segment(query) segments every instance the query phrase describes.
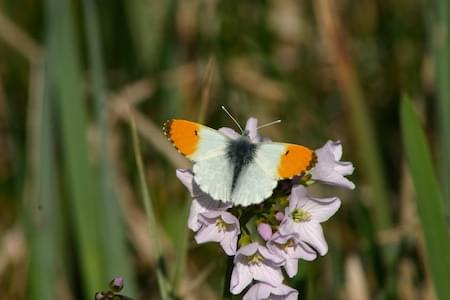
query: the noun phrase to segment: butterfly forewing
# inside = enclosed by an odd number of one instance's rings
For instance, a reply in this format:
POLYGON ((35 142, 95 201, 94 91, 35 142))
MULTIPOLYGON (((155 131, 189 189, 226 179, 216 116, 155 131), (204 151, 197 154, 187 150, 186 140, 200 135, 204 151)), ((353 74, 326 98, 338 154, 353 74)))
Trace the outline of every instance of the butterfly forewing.
POLYGON ((165 134, 179 152, 195 162, 204 159, 218 155, 220 155, 227 145, 228 138, 220 132, 201 124, 185 120, 171 119, 164 124, 164 130, 165 134))
MULTIPOLYGON (((262 143, 262 149, 267 148, 267 151, 263 151, 262 153, 268 153, 271 151, 269 149, 274 147, 280 149, 281 153, 277 160, 277 170, 275 171, 277 179, 289 179, 295 176, 304 174, 314 166, 317 160, 314 151, 306 147, 299 145, 295 144, 281 143, 262 143)), ((264 162, 270 161, 272 160, 262 159, 260 160, 264 162)))

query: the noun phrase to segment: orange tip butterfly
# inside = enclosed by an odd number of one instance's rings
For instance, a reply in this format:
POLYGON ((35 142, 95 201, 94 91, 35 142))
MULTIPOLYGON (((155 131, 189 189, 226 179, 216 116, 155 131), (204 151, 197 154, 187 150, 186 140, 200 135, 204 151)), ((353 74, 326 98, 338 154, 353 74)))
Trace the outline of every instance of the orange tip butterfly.
MULTIPOLYGON (((221 132, 198 123, 185 120, 173 119, 164 123, 164 133, 178 151, 193 162, 194 179, 202 191, 206 193, 215 199, 235 205, 246 206, 261 203, 271 195, 279 180, 290 179, 297 175, 301 175, 313 167, 317 160, 315 152, 304 146, 294 144, 270 142, 261 142, 255 143, 250 140, 248 131, 243 131, 241 127, 223 106, 225 111, 236 123, 243 133, 236 139, 232 139, 221 132)), ((258 128, 280 122, 276 121, 269 124, 263 125, 258 128)))

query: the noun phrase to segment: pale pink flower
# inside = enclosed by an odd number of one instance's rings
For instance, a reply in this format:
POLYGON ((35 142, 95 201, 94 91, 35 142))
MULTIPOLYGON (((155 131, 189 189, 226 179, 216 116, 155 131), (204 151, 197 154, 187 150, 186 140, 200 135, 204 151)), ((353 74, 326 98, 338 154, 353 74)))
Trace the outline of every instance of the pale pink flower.
POLYGON ((210 212, 205 212, 198 215, 198 220, 202 225, 195 237, 196 242, 200 244, 208 242, 219 242, 227 255, 231 256, 236 254, 237 242, 238 236, 240 233, 240 229, 239 220, 233 215, 225 211, 208 211, 210 212))
POLYGON ((273 286, 269 284, 261 282, 258 282, 251 286, 247 293, 243 296, 243 300, 260 300, 264 299, 279 300, 298 300, 298 291, 288 286, 282 284, 277 286, 273 286))
POLYGON ((309 261, 314 260, 317 256, 316 252, 310 247, 305 243, 297 240, 297 235, 293 233, 286 235, 282 235, 277 231, 272 237, 272 238, 267 244, 267 246, 271 252, 285 259, 284 267, 289 277, 293 277, 297 274, 298 270, 298 260, 303 259, 309 261))
POLYGON ((325 255, 329 249, 325 239, 321 225, 321 223, 329 219, 338 209, 341 203, 338 197, 326 198, 315 198, 310 196, 306 188, 301 185, 293 186, 289 201, 289 205, 285 210, 285 219, 280 223, 279 232, 283 235, 296 234, 298 241, 306 243, 318 251, 320 255, 325 255))
POLYGON ((183 169, 177 169, 176 174, 178 178, 186 187, 189 191, 192 197, 192 202, 189 215, 188 222, 188 227, 195 232, 199 230, 201 226, 201 224, 198 219, 198 214, 211 211, 224 211, 231 206, 223 203, 223 202, 215 200, 207 194, 203 192, 195 182, 193 178, 194 176, 191 170, 183 169))
MULTIPOLYGON (((271 141, 268 138, 259 136, 257 126, 258 128, 258 122, 256 118, 252 117, 248 119, 245 128, 246 133, 247 132, 248 136, 253 143, 266 142, 271 141)), ((241 134, 230 128, 227 127, 223 127, 218 130, 227 136, 232 139, 236 139, 240 137, 242 135, 241 134)))
POLYGON ((267 248, 256 243, 252 243, 242 247, 238 250, 234 259, 234 267, 232 273, 230 284, 230 291, 234 294, 238 294, 254 280, 265 282, 273 286, 278 286, 282 284, 283 276, 280 268, 283 263, 283 259, 271 253, 267 248))
POLYGON ((325 145, 315 151, 317 158, 317 164, 312 168, 310 172, 312 179, 321 182, 332 185, 340 186, 345 188, 354 189, 355 187, 354 183, 349 180, 344 176, 353 174, 354 168, 351 162, 341 162, 340 160, 342 156, 342 146, 340 141, 327 141, 325 145))

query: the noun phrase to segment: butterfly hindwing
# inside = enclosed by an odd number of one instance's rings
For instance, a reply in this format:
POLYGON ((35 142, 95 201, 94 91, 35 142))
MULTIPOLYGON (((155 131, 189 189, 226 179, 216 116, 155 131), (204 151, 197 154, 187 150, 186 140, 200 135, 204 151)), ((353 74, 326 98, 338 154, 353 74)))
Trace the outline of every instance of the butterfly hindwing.
POLYGON ((232 202, 231 194, 232 194, 233 171, 233 167, 225 151, 215 156, 200 160, 194 164, 193 169, 195 182, 200 186, 201 190, 208 194, 213 198, 225 202, 232 202))

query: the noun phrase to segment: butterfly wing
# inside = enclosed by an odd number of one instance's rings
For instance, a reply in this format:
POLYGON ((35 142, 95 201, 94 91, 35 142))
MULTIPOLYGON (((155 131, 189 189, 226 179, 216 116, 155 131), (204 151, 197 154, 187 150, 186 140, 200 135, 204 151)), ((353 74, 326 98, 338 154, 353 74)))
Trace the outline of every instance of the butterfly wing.
POLYGON ((229 138, 220 132, 216 130, 195 122, 173 119, 165 122, 163 129, 165 134, 179 152, 194 162, 216 156, 222 153, 226 147, 229 140, 229 138))
POLYGON ((202 191, 210 195, 212 198, 226 202, 231 202, 232 185, 233 177, 233 167, 229 160, 225 151, 215 156, 200 160, 194 164, 193 169, 195 181, 200 187, 202 191))
POLYGON ((164 131, 166 135, 178 151, 194 162, 193 170, 195 182, 198 184, 202 191, 210 195, 212 198, 226 202, 230 202, 233 170, 232 166, 227 156, 227 146, 230 139, 219 131, 191 121, 173 119, 166 122, 164 126, 164 131))
POLYGON ((243 169, 236 184, 231 196, 231 202, 236 205, 246 206, 259 203, 270 197, 277 184, 278 180, 291 178, 297 175, 300 175, 310 169, 314 164, 316 159, 313 151, 303 146, 293 144, 275 143, 259 143, 253 161, 243 169))

